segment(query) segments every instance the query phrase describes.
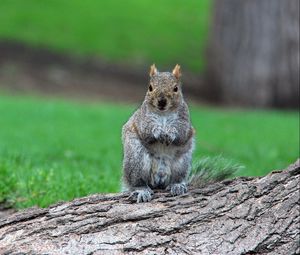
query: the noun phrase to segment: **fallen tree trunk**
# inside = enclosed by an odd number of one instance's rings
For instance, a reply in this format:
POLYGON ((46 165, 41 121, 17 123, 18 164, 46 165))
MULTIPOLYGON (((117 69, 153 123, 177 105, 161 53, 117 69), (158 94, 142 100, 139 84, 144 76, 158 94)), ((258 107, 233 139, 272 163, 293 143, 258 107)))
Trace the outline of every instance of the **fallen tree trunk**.
POLYGON ((59 204, 43 209, 34 208, 16 213, 0 220, 0 254, 137 254, 259 254, 299 254, 299 182, 300 170, 299 161, 282 171, 275 171, 263 178, 248 178, 242 177, 213 184, 201 189, 192 190, 187 194, 180 197, 171 197, 166 193, 156 193, 153 202, 139 204, 131 203, 127 198, 127 194, 94 195, 59 204))

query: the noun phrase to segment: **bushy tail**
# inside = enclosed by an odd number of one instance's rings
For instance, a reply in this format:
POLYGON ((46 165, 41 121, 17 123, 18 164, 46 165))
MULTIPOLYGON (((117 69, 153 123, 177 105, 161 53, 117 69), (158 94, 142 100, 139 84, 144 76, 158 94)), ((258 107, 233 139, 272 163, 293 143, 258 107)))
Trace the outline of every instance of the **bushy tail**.
POLYGON ((229 160, 221 156, 217 156, 215 157, 206 157, 199 160, 193 165, 192 170, 190 174, 188 182, 190 187, 195 188, 202 188, 207 185, 213 183, 217 182, 233 177, 234 173, 243 169, 244 167, 229 160))

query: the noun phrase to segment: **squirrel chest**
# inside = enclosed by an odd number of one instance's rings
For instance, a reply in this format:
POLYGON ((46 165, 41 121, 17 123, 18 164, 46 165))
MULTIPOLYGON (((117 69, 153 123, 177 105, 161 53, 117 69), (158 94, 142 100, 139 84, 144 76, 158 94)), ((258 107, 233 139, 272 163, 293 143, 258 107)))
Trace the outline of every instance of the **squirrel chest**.
MULTIPOLYGON (((176 128, 175 124, 178 117, 178 113, 171 113, 173 114, 163 115, 156 115, 154 114, 149 116, 151 119, 153 126, 152 131, 154 135, 157 139, 158 137, 165 134, 172 135, 176 136, 176 128)), ((149 150, 152 155, 156 157, 165 157, 171 159, 175 158, 177 150, 176 146, 170 144, 168 145, 164 143, 157 141, 149 146, 149 150)))

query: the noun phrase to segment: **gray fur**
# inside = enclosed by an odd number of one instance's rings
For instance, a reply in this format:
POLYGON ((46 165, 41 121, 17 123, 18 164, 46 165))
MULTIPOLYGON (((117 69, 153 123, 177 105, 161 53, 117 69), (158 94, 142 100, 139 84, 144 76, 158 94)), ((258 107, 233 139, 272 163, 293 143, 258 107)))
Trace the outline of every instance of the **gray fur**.
POLYGON ((181 195, 187 192, 187 185, 184 183, 176 183, 174 184, 173 184, 169 187, 170 193, 174 196, 181 195))
POLYGON ((123 169, 123 185, 125 190, 133 191, 131 195, 137 202, 146 202, 151 200, 153 194, 152 189, 160 188, 169 189, 172 195, 180 195, 188 191, 185 182, 191 168, 191 162, 194 145, 194 131, 191 125, 190 121, 188 108, 182 96, 180 80, 176 79, 172 73, 157 73, 151 76, 150 83, 151 87, 147 93, 144 101, 123 127, 122 132, 122 138, 124 150, 123 169), (164 97, 166 101, 166 107, 162 110, 158 108, 160 98, 164 97), (178 85, 178 91, 173 89, 178 85))

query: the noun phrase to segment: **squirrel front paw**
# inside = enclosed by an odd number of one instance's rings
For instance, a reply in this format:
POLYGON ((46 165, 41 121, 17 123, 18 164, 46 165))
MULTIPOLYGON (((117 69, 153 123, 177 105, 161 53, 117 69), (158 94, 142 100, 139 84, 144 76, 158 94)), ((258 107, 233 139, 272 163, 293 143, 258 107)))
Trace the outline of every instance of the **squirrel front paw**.
POLYGON ((154 193, 153 192, 150 188, 145 188, 143 189, 138 189, 132 192, 131 193, 129 197, 129 198, 134 200, 138 203, 144 202, 148 202, 151 201, 152 198, 154 193))
POLYGON ((187 185, 184 183, 175 183, 177 184, 172 184, 166 189, 170 190, 171 195, 176 196, 181 195, 187 193, 188 189, 187 190, 187 185))
POLYGON ((158 137, 158 141, 162 144, 166 144, 167 146, 171 144, 172 142, 172 138, 167 134, 162 134, 158 137))
POLYGON ((152 133, 155 139, 160 140, 161 134, 162 134, 162 130, 161 127, 157 126, 152 129, 152 133))
POLYGON ((156 141, 156 139, 154 137, 150 136, 146 138, 145 141, 146 144, 151 145, 155 143, 156 141))
POLYGON ((167 146, 171 144, 172 144, 175 139, 175 135, 171 134, 166 134, 165 139, 165 143, 167 146))
POLYGON ((173 133, 163 133, 165 134, 161 134, 158 140, 162 143, 167 145, 167 146, 173 143, 176 137, 177 136, 173 133))
POLYGON ((176 138, 177 132, 176 128, 172 127, 169 127, 166 131, 165 136, 164 134, 165 138, 165 141, 166 145, 169 145, 173 143, 176 138))

